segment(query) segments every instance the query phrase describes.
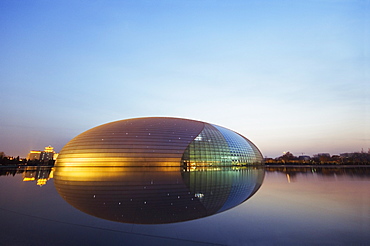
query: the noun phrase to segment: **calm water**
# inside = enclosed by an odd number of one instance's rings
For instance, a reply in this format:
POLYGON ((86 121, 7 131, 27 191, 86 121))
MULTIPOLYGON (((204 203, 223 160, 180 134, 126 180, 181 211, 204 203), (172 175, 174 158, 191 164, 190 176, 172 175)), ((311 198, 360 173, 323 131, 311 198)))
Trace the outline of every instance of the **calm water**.
POLYGON ((305 245, 319 244, 330 245, 370 245, 370 168, 300 168, 228 169, 185 170, 169 168, 162 169, 126 168, 61 168, 53 170, 38 168, 26 169, 0 169, 0 245, 169 245, 305 245))

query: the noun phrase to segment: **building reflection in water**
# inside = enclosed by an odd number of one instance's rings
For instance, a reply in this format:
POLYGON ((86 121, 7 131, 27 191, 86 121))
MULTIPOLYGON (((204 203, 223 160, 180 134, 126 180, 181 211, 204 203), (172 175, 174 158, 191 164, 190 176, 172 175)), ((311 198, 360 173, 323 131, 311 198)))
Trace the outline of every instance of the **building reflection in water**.
POLYGON ((264 176, 264 169, 257 167, 224 167, 212 168, 208 167, 196 168, 168 167, 76 167, 56 166, 54 173, 54 184, 60 195, 70 204, 81 211, 100 218, 124 223, 147 224, 154 224, 171 223, 196 219, 222 212, 238 205, 250 198, 261 186, 264 176))
POLYGON ((50 178, 53 178, 53 172, 51 167, 45 167, 33 166, 29 166, 31 167, 26 167, 24 168, 23 177, 23 181, 27 182, 28 181, 36 181, 36 184, 41 187, 41 186, 45 185, 50 178))

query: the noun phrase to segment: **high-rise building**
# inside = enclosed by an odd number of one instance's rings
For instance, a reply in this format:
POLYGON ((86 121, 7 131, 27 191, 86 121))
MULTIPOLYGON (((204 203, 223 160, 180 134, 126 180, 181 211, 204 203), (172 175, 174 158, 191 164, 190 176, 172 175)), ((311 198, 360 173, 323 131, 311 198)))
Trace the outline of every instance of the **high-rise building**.
POLYGON ((57 156, 57 152, 56 154, 53 147, 49 145, 50 146, 45 147, 44 151, 38 150, 31 150, 28 155, 27 158, 29 160, 38 160, 42 161, 47 162, 50 160, 55 160, 57 156))

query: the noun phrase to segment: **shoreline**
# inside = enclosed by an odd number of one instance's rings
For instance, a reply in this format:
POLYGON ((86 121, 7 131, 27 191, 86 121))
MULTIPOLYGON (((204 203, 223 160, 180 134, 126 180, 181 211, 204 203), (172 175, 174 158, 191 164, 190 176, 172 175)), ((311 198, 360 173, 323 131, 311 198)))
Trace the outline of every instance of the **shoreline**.
MULTIPOLYGON (((277 168, 347 168, 370 167, 370 165, 369 164, 357 165, 351 165, 331 164, 314 165, 306 164, 297 165, 295 164, 289 164, 285 165, 279 164, 267 164, 263 165, 258 165, 258 167, 277 168)), ((51 168, 55 166, 45 165, 0 165, 0 168, 21 168, 32 167, 51 168)), ((248 166, 253 168, 253 165, 248 166)))
POLYGON ((370 167, 370 165, 369 164, 357 165, 350 165, 332 164, 327 164, 317 165, 319 164, 311 165, 302 165, 290 164, 286 165, 278 164, 266 164, 263 166, 268 167, 285 167, 283 168, 292 167, 305 167, 322 168, 345 168, 362 167, 370 167))

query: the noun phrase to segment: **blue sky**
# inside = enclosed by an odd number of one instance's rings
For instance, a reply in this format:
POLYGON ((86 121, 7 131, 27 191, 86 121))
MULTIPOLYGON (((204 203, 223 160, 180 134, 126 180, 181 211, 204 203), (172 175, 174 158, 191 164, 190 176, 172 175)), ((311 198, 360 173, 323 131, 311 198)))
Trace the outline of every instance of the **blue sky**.
POLYGON ((339 153, 366 150, 370 147, 370 9, 370 1, 325 0, 291 1, 168 1, 4 1, 0 3, 0 83, 1 87, 0 108, 0 150, 9 155, 26 156, 29 150, 52 145, 58 151, 73 137, 90 128, 107 122, 135 117, 158 116, 169 116, 195 119, 224 126, 242 134, 255 143, 265 156, 274 157, 287 150, 297 155, 304 153, 311 155, 320 152, 339 153))

